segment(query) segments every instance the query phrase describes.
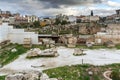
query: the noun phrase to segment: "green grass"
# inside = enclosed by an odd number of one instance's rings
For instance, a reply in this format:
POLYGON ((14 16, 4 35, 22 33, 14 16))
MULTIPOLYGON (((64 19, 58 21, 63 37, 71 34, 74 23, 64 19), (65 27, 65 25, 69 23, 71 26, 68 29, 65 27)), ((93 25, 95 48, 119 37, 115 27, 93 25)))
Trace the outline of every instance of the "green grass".
MULTIPOLYGON (((24 48, 23 45, 15 44, 11 44, 7 46, 6 47, 1 49, 0 52, 1 50, 0 57, 0 64, 4 65, 3 66, 13 61, 17 58, 20 57, 18 56, 24 53, 31 48, 24 48), (11 52, 11 48, 12 50, 13 48, 17 49, 17 52, 11 52)), ((42 45, 33 45, 32 48, 40 48, 42 50, 46 49, 46 46, 42 45)))
POLYGON ((44 45, 32 45, 32 48, 38 48, 42 50, 45 50, 46 48, 46 46, 44 45))
POLYGON ((120 49, 120 45, 116 45, 116 48, 119 49, 120 49))
POLYGON ((0 76, 0 80, 5 80, 5 76, 0 76))
MULTIPOLYGON (((89 49, 113 49, 111 48, 106 47, 108 46, 102 45, 93 45, 92 47, 88 47, 85 45, 77 45, 76 48, 89 49)), ((120 49, 120 45, 116 45, 115 47, 112 48, 120 49)))
POLYGON ((13 47, 17 49, 17 52, 11 52, 11 48, 9 51, 9 49, 7 50, 3 50, 1 54, 0 55, 0 64, 5 65, 13 61, 17 58, 20 57, 18 56, 26 52, 28 49, 25 48, 21 45, 16 44, 12 44, 11 46, 8 47, 10 47, 13 45, 16 47, 13 47))
POLYGON ((103 45, 96 45, 89 47, 88 47, 85 45, 77 45, 76 48, 87 49, 107 49, 107 47, 103 45))
POLYGON ((104 80, 103 73, 110 68, 113 70, 115 69, 118 70, 120 69, 120 64, 115 64, 103 66, 95 66, 86 64, 82 65, 77 65, 67 66, 50 69, 42 71, 50 76, 50 78, 62 78, 62 80, 104 80), (93 73, 93 74, 91 77, 88 73, 88 71, 92 71, 93 73))
POLYGON ((92 49, 102 49, 100 48, 104 49, 107 48, 107 47, 103 45, 95 46, 95 45, 90 48, 92 49))
MULTIPOLYGON (((82 64, 84 65, 77 65, 67 66, 55 68, 51 69, 45 70, 43 72, 49 75, 50 78, 59 78, 61 80, 105 80, 103 76, 103 73, 109 69, 111 68, 112 71, 120 71, 119 68, 120 70, 120 64, 114 64, 102 66, 95 66, 87 64, 82 64), (90 76, 88 73, 90 71, 94 72, 92 73, 94 74, 90 76)), ((0 80, 5 80, 5 76, 0 76, 0 80)), ((119 75, 120 75, 120 72, 116 73, 119 75)), ((114 80, 118 80, 120 79, 116 79, 114 80)))

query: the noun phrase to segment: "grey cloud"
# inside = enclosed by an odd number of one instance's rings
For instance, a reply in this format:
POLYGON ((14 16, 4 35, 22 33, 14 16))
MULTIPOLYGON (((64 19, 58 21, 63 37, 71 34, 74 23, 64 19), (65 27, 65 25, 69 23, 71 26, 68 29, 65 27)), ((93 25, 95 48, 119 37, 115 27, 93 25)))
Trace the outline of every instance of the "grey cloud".
MULTIPOLYGON (((78 10, 79 8, 79 6, 88 6, 92 5, 96 4, 94 5, 99 4, 105 3, 109 0, 0 0, 0 4, 1 2, 4 3, 2 2, 6 3, 6 6, 4 7, 10 7, 8 6, 12 7, 7 9, 10 9, 10 11, 14 11, 19 12, 23 14, 27 14, 42 15, 53 15, 61 13, 65 14, 63 13, 68 13, 67 10, 67 8, 76 7, 78 6, 78 10), (18 6, 14 7, 16 6, 12 4, 16 4, 18 6), (12 5, 9 5, 10 4, 12 5), (13 10, 12 8, 13 7, 13 10)), ((103 13, 106 11, 104 10, 98 10, 97 12, 97 9, 95 13, 97 13, 95 14, 103 13)), ((80 15, 81 13, 81 11, 77 11, 79 10, 75 11, 76 13, 76 14, 80 15)), ((86 10, 85 14, 88 14, 89 11, 86 10)), ((106 12, 107 13, 111 13, 113 12, 108 12, 110 11, 106 12)), ((72 11, 74 11, 73 9, 72 11)))
POLYGON ((81 5, 86 5, 95 4, 99 3, 97 4, 102 3, 108 0, 38 0, 38 1, 42 2, 40 1, 45 2, 46 2, 50 4, 51 5, 46 5, 46 6, 54 8, 58 8, 62 5, 68 6, 81 5))
POLYGON ((87 5, 103 3, 104 2, 108 0, 0 0, 0 2, 17 3, 15 4, 17 4, 21 7, 26 8, 26 7, 38 9, 42 9, 57 8, 64 8, 72 6, 83 6, 87 5))
MULTIPOLYGON (((112 8, 108 10, 109 9, 104 8, 106 9, 97 9, 93 10, 94 14, 95 15, 104 16, 113 15, 111 14, 116 14, 115 10, 117 9, 112 9, 112 8)), ((87 13, 86 12, 86 14, 87 14, 87 13)))
MULTIPOLYGON (((62 5, 66 7, 80 5, 78 6, 84 5, 82 6, 86 5, 95 4, 103 3, 109 0, 3 0, 10 3, 16 3, 20 5, 24 4, 27 5, 32 5, 30 6, 35 5, 39 7, 42 5, 38 5, 40 4, 44 4, 42 6, 44 9, 47 8, 62 8, 60 6, 62 5), (36 2, 37 2, 37 5, 33 3, 36 2)), ((2 0, 0 0, 0 1, 4 1, 2 0)))

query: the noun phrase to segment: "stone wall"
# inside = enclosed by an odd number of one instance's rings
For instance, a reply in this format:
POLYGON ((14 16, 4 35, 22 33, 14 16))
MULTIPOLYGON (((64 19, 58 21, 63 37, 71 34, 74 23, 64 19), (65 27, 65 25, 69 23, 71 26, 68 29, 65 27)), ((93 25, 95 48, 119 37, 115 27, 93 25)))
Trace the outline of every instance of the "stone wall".
POLYGON ((103 45, 104 42, 111 41, 115 44, 120 44, 120 35, 95 35, 95 39, 96 43, 102 43, 103 45), (101 41, 101 42, 98 41, 102 40, 101 41))
POLYGON ((111 41, 115 44, 120 44, 120 24, 109 24, 107 28, 106 27, 106 32, 99 32, 96 34, 95 35, 95 43, 98 44, 98 43, 103 44, 104 42, 111 41))

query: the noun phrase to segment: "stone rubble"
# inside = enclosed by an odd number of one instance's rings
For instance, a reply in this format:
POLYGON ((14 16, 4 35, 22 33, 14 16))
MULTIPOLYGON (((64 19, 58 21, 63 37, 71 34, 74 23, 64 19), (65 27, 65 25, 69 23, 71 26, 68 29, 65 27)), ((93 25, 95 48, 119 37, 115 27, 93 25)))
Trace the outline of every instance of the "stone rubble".
POLYGON ((77 56, 78 55, 85 55, 85 53, 83 53, 83 50, 78 48, 75 48, 74 51, 73 55, 77 56))
POLYGON ((53 78, 48 78, 50 77, 46 74, 38 71, 31 71, 27 72, 22 72, 11 74, 6 76, 5 80, 57 80, 59 79, 53 78))
POLYGON ((38 49, 40 48, 36 48, 27 52, 27 58, 38 57, 55 57, 59 56, 59 55, 56 48, 47 49, 43 50, 38 49))
POLYGON ((13 52, 17 52, 17 50, 18 49, 14 48, 10 51, 13 52))
POLYGON ((39 55, 41 52, 42 51, 38 48, 34 48, 36 49, 33 49, 27 52, 27 56, 28 58, 31 57, 35 57, 39 56, 39 55))

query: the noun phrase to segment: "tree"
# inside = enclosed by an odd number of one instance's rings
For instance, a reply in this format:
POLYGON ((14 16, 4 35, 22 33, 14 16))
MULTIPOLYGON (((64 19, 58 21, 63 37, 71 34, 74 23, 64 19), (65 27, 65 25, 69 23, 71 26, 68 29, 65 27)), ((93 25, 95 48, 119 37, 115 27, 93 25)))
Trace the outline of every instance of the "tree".
POLYGON ((61 25, 64 25, 69 23, 65 20, 64 19, 61 23, 61 25))
POLYGON ((33 21, 34 28, 39 28, 40 26, 40 22, 39 21, 35 21, 34 23, 33 21))
POLYGON ((55 23, 56 25, 61 24, 61 23, 60 19, 56 18, 55 23))

